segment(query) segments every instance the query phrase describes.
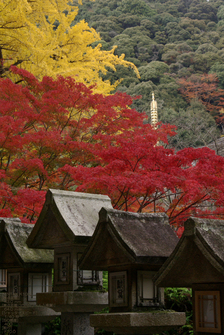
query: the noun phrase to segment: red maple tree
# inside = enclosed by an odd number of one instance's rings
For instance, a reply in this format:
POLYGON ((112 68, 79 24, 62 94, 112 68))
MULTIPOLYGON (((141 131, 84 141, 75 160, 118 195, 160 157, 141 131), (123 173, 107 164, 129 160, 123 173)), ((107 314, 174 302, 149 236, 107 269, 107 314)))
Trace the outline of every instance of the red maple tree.
POLYGON ((95 193, 108 194, 111 198, 114 207, 120 210, 142 212, 166 212, 169 217, 170 224, 177 228, 190 216, 196 216, 212 218, 223 218, 223 211, 224 199, 223 195, 224 187, 224 158, 216 155, 213 151, 207 148, 198 149, 190 148, 184 149, 176 153, 172 150, 165 149, 162 145, 155 145, 155 142, 150 138, 150 134, 142 129, 141 133, 134 132, 128 139, 121 136, 109 146, 105 148, 99 146, 98 150, 94 150, 95 155, 99 158, 100 165, 93 167, 74 167, 66 165, 62 170, 70 175, 72 180, 78 185, 77 191, 95 193))
POLYGON ((125 94, 117 93, 106 97, 98 94, 93 94, 91 89, 71 78, 59 77, 55 80, 46 76, 41 82, 27 71, 11 68, 21 82, 16 85, 8 79, 0 79, 0 104, 1 108, 0 119, 0 195, 1 203, 0 216, 19 216, 26 222, 34 222, 42 207, 48 187, 69 190, 106 194, 110 196, 114 207, 123 210, 142 212, 166 211, 170 219, 170 223, 178 227, 188 215, 202 215, 212 217, 222 217, 224 200, 224 159, 207 148, 199 149, 188 148, 176 153, 162 144, 167 143, 167 136, 174 135, 172 126, 159 125, 158 130, 143 122, 145 116, 130 108, 133 99, 125 94))

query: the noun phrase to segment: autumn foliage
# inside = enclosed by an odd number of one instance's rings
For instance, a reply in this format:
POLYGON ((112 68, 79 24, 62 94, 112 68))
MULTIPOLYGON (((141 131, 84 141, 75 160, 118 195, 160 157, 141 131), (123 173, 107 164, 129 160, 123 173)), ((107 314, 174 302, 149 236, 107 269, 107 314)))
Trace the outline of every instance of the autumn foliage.
POLYGON ((101 40, 100 35, 83 20, 74 24, 78 11, 78 6, 70 2, 62 0, 37 0, 33 1, 23 0, 0 0, 0 11, 1 15, 0 28, 0 77, 9 77, 14 80, 14 76, 8 72, 11 65, 16 65, 31 72, 39 79, 46 75, 56 78, 57 75, 68 76, 72 76, 79 82, 83 82, 88 86, 96 83, 95 91, 106 94, 110 93, 114 89, 116 85, 111 85, 109 81, 103 81, 99 73, 105 74, 109 69, 116 71, 116 65, 132 68, 139 77, 138 71, 134 64, 124 60, 124 53, 120 56, 115 55, 115 46, 108 51, 102 50, 101 46, 98 42, 101 40), (95 48, 91 45, 95 43, 95 48))
POLYGON ((125 94, 118 93, 108 96, 93 93, 91 89, 69 77, 53 79, 45 76, 41 82, 27 71, 13 67, 12 72, 22 81, 18 86, 8 79, 0 79, 0 182, 1 216, 19 216, 26 222, 35 222, 43 204, 46 190, 50 187, 59 189, 106 194, 110 196, 114 207, 123 210, 145 212, 164 211, 168 214, 171 224, 178 227, 188 215, 203 215, 209 217, 222 217, 224 200, 224 159, 207 148, 197 149, 189 148, 176 152, 166 148, 167 136, 174 136, 172 126, 160 125, 156 131, 148 124, 143 122, 145 116, 130 108, 132 99, 125 94))
POLYGON ((224 105, 224 90, 218 87, 218 77, 214 74, 205 74, 201 75, 193 75, 187 79, 183 78, 179 79, 178 83, 180 86, 180 92, 189 104, 193 99, 196 99, 202 103, 205 107, 207 111, 214 117, 219 125, 223 127, 224 125, 224 120, 222 112, 224 105))

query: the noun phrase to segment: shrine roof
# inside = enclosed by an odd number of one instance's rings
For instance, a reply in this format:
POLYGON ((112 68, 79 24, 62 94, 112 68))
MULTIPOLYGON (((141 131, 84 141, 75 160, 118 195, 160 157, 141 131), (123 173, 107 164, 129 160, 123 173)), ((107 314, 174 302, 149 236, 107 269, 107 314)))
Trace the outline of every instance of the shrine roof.
POLYGON ((114 266, 122 264, 162 264, 172 252, 178 242, 178 238, 170 226, 166 214, 162 213, 137 213, 125 212, 113 209, 108 209, 102 208, 100 212, 99 222, 87 248, 81 260, 80 267, 86 269, 106 270, 110 266, 114 266))
POLYGON ((28 245, 35 248, 54 248, 58 246, 66 245, 66 243, 82 243, 87 244, 94 231, 95 228, 98 221, 98 214, 101 208, 105 206, 112 208, 111 201, 108 196, 68 191, 55 190, 51 189, 47 193, 46 200, 40 215, 36 223, 32 232, 27 241, 28 245))
POLYGON ((53 264, 53 252, 50 250, 32 249, 27 246, 26 241, 33 228, 34 225, 30 224, 21 223, 20 219, 14 218, 0 218, 0 263, 4 263, 6 265, 13 259, 15 265, 17 260, 21 265, 28 263, 44 263, 53 264))
POLYGON ((222 220, 204 219, 191 217, 184 223, 185 230, 181 238, 173 252, 161 268, 155 277, 156 285, 166 287, 171 285, 177 287, 191 287, 192 284, 205 283, 224 282, 224 221, 222 220))

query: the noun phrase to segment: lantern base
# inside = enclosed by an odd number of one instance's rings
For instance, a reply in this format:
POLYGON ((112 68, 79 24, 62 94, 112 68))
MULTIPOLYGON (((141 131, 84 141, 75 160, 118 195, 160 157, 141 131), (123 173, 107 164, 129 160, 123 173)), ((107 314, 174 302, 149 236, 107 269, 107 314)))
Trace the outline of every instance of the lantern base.
POLYGON ((164 311, 162 312, 145 312, 147 313, 142 312, 136 313, 132 312, 128 313, 122 313, 94 314, 90 315, 90 325, 95 328, 102 329, 113 332, 117 334, 131 334, 135 335, 148 334, 157 334, 164 331, 180 326, 184 325, 186 322, 186 318, 185 313, 177 312, 169 312, 164 311))
POLYGON ((98 292, 76 291, 66 291, 64 292, 55 292, 41 293, 37 293, 37 305, 45 306, 50 308, 57 312, 63 312, 84 313, 92 313, 96 311, 100 311, 104 308, 108 306, 108 292, 98 292))

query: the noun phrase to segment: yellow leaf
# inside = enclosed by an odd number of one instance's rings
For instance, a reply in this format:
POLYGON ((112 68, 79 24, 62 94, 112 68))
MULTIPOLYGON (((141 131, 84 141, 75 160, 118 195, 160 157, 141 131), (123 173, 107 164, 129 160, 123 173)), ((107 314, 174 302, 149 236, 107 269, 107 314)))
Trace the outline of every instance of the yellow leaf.
POLYGON ((8 75, 5 71, 12 65, 17 65, 31 72, 39 79, 46 75, 56 77, 57 75, 70 76, 74 77, 78 81, 90 85, 96 84, 96 91, 106 94, 110 93, 115 87, 108 82, 103 82, 99 75, 100 72, 106 73, 108 67, 116 72, 116 65, 121 65, 132 68, 139 77, 138 71, 134 64, 125 61, 124 55, 119 57, 114 54, 115 47, 109 51, 102 50, 100 43, 94 49, 91 44, 100 40, 100 35, 83 20, 72 27, 72 23, 77 15, 78 11, 78 7, 69 5, 63 0, 37 0, 33 1, 21 0, 0 0, 0 9, 1 13, 0 24, 0 58, 4 61, 0 66, 0 73, 4 76, 8 75))

